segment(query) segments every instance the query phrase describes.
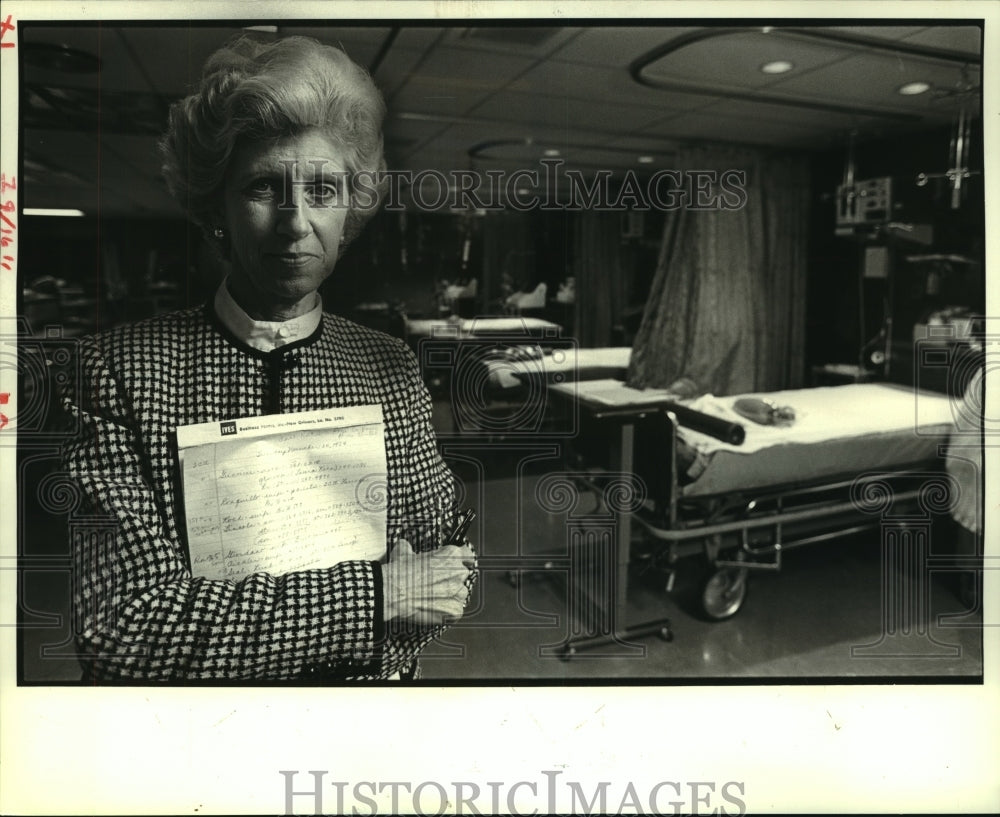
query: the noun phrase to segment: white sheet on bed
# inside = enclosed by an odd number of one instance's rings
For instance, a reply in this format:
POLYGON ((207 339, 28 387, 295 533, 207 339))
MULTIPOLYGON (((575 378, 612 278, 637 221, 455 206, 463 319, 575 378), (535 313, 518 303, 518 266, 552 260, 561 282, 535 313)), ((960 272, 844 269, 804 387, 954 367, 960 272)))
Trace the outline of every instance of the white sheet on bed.
POLYGON ((470 319, 409 319, 406 323, 406 331, 408 336, 416 338, 467 338, 495 333, 502 334, 528 334, 552 337, 558 336, 562 329, 559 325, 542 319, 531 317, 485 317, 470 319))
POLYGON ((744 454, 751 454, 771 446, 787 443, 805 444, 910 429, 918 436, 938 436, 948 433, 953 426, 954 411, 953 400, 945 395, 892 384, 864 383, 722 397, 705 395, 686 404, 691 408, 742 424, 747 432, 743 445, 734 446, 707 435, 683 428, 683 436, 699 453, 706 454, 721 450, 744 454), (790 426, 761 425, 743 417, 731 408, 739 397, 758 397, 770 400, 777 405, 793 407, 797 416, 790 426))
POLYGON ((562 374, 567 381, 577 381, 593 370, 618 369, 628 369, 631 353, 631 347, 603 347, 599 348, 575 348, 557 349, 548 354, 541 353, 525 359, 518 359, 513 355, 508 359, 488 360, 486 364, 491 385, 500 388, 510 388, 522 385, 524 376, 546 376, 562 374))

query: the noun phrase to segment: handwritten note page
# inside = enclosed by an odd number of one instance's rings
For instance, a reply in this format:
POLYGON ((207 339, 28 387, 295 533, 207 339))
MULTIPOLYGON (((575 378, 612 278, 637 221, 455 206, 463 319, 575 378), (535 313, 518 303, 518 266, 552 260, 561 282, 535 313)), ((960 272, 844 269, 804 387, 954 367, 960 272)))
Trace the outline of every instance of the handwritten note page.
POLYGON ((300 570, 323 568, 352 559, 376 560, 386 556, 386 458, 382 409, 376 405, 257 417, 184 426, 177 430, 188 537, 193 575, 212 579, 239 579, 259 571, 277 575, 300 570))

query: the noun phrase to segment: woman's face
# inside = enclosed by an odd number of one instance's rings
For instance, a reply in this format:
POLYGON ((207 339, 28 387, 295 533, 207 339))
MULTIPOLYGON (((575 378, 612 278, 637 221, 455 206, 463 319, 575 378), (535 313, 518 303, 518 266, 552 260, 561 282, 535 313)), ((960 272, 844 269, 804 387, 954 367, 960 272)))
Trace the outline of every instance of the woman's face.
POLYGON ((311 129, 300 134, 266 141, 241 143, 234 152, 225 177, 223 221, 230 244, 231 271, 229 285, 235 299, 251 317, 264 320, 284 320, 306 312, 315 305, 314 293, 335 267, 349 205, 346 164, 343 150, 319 130, 311 129))

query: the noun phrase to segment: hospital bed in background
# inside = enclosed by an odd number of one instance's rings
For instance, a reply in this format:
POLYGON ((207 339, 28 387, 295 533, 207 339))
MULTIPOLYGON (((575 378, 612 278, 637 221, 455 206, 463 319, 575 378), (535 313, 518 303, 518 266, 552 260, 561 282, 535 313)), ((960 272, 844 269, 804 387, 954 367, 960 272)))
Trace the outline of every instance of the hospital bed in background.
POLYGON ((552 415, 548 410, 548 387, 555 384, 606 378, 625 378, 632 350, 627 347, 579 348, 573 339, 562 337, 552 324, 525 318, 508 321, 524 321, 524 332, 515 333, 499 320, 492 320, 473 333, 455 331, 452 338, 435 328, 433 337, 421 337, 416 347, 425 375, 440 372, 439 381, 446 385, 455 429, 460 436, 484 435, 495 441, 527 434, 548 435, 555 431, 551 424, 552 415), (502 331, 486 327, 503 327, 502 331))
POLYGON ((529 317, 507 317, 480 317, 468 319, 456 318, 426 319, 407 319, 405 325, 406 338, 412 341, 431 338, 456 341, 478 339, 490 340, 495 337, 505 339, 511 344, 559 336, 562 328, 557 324, 539 318, 529 317))
POLYGON ((634 474, 640 501, 631 513, 619 513, 616 541, 617 631, 566 643, 567 656, 578 649, 650 632, 646 624, 627 625, 628 567, 635 553, 663 570, 669 592, 679 565, 687 557, 699 557, 707 575, 700 589, 701 611, 709 620, 722 620, 735 614, 743 605, 751 572, 780 570, 785 551, 884 526, 926 525, 933 513, 946 513, 948 488, 940 457, 953 425, 953 401, 944 395, 886 383, 855 384, 753 395, 794 411, 795 421, 788 425, 762 425, 737 413, 733 406, 748 395, 701 398, 681 404, 667 391, 630 389, 617 379, 549 384, 549 392, 569 410, 579 410, 582 424, 575 461, 579 482, 600 497, 605 474, 634 474), (596 449, 610 450, 603 458, 596 449))
POLYGON ((549 384, 606 379, 624 379, 631 357, 631 347, 578 348, 574 345, 563 349, 544 349, 540 347, 522 347, 518 349, 508 349, 483 361, 490 388, 496 393, 536 384, 549 384))
MULTIPOLYGON (((459 433, 481 430, 501 438, 515 425, 560 442, 571 478, 601 506, 611 480, 632 479, 642 502, 626 512, 611 508, 614 554, 588 572, 614 571, 612 595, 601 603, 613 606, 613 631, 568 640, 565 652, 654 633, 673 637, 667 619, 628 625, 628 572, 633 561, 662 572, 668 593, 681 570, 697 575, 699 611, 710 620, 728 619, 742 608, 753 571, 779 571, 786 551, 890 525, 924 524, 929 518, 926 508, 945 514, 947 487, 940 454, 953 428, 954 406, 947 395, 885 383, 860 383, 751 395, 683 399, 664 390, 635 390, 624 385, 631 351, 628 347, 581 349, 569 340, 555 337, 540 342, 527 337, 516 343, 504 336, 456 357, 452 405, 459 433), (736 412, 734 405, 752 396, 792 410, 795 421, 786 425, 762 425, 736 412)), ((526 566, 507 573, 512 585, 539 568, 526 566)), ((543 572, 563 569, 556 560, 542 564, 543 572)))
POLYGON ((490 361, 497 360, 507 363, 514 358, 539 358, 543 353, 572 346, 573 340, 562 338, 562 327, 547 320, 530 317, 505 316, 464 319, 457 317, 438 319, 407 319, 405 326, 405 339, 417 356, 424 379, 433 397, 449 399, 454 413, 453 424, 460 433, 492 433, 501 431, 509 418, 503 411, 495 411, 491 404, 496 399, 485 368, 490 361))

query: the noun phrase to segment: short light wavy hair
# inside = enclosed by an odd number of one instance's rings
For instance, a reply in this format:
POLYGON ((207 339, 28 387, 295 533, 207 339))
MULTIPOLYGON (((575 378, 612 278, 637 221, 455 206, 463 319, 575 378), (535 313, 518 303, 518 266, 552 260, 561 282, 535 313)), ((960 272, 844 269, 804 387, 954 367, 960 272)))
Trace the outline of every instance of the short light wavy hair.
POLYGON ((350 209, 344 226, 344 243, 353 240, 379 207, 387 189, 382 130, 386 104, 368 72, 353 62, 342 50, 307 37, 292 36, 267 44, 244 35, 215 52, 206 62, 198 91, 171 106, 167 133, 160 142, 163 170, 169 189, 194 222, 210 235, 222 210, 224 180, 231 156, 240 140, 254 141, 296 135, 314 127, 343 147, 350 175, 366 174, 363 191, 351 183, 350 209))

